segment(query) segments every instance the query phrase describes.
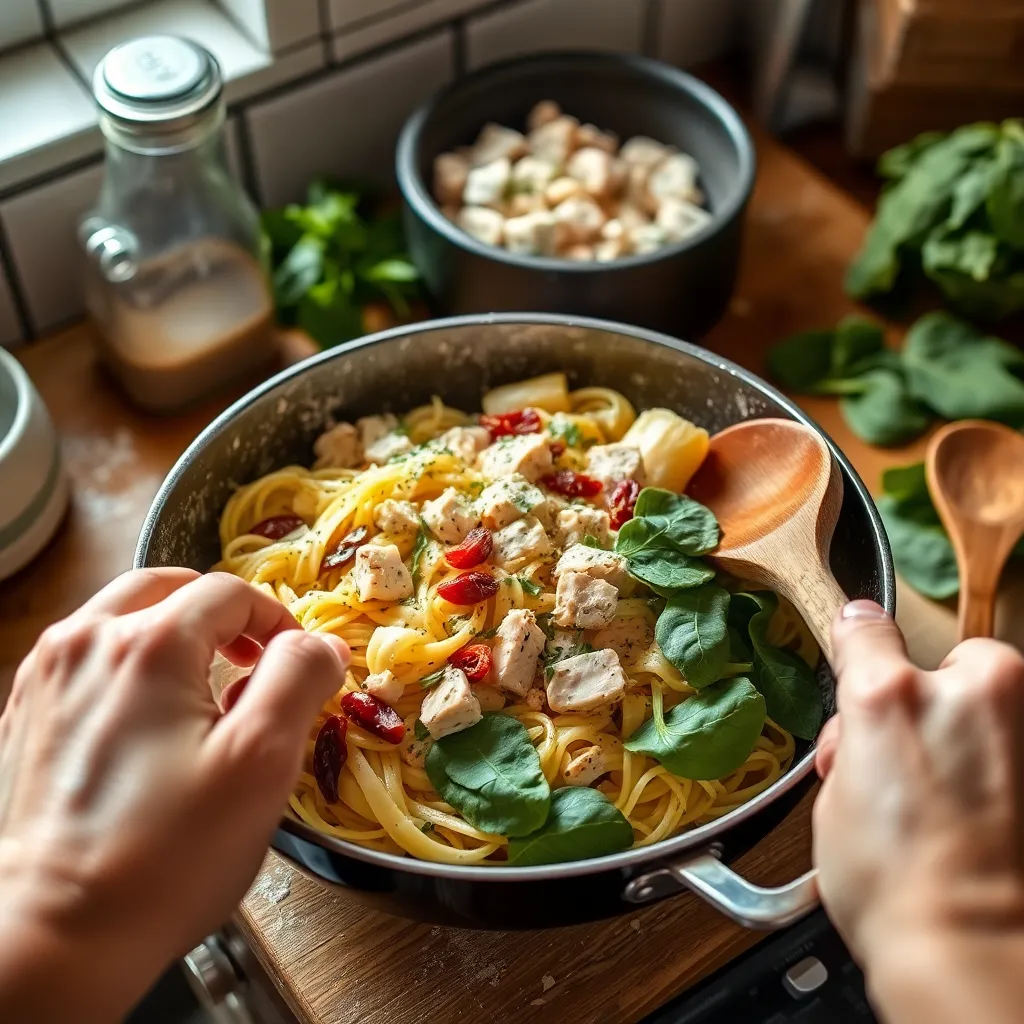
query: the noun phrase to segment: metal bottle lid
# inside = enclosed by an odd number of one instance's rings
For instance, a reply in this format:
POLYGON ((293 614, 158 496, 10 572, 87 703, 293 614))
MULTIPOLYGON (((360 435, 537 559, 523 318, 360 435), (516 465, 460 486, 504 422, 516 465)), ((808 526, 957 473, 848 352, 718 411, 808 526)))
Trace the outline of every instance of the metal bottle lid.
POLYGON ((178 131, 194 126, 219 99, 223 88, 223 79, 216 59, 198 44, 180 37, 165 35, 138 38, 116 46, 101 60, 94 73, 93 90, 98 105, 120 130, 135 133, 178 131))

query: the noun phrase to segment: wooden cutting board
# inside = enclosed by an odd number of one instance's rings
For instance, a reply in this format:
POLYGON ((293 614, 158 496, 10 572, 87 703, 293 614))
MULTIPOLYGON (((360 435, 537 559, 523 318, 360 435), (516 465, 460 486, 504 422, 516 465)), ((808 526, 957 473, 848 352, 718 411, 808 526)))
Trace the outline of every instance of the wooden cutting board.
MULTIPOLYGON (((695 897, 684 895, 608 923, 534 933, 481 933, 419 925, 357 907, 306 879, 272 855, 240 908, 239 925, 302 1024, 400 1024, 494 1021, 632 1022, 748 947, 757 938, 728 922, 695 897)), ((47 552, 23 573, 0 586, 0 700, 6 697, 16 666, 45 625, 67 614, 116 574, 130 567, 139 526, 161 479, 193 436, 225 403, 224 399, 176 419, 152 419, 129 410, 95 367, 88 326, 80 326, 23 350, 22 357, 54 415, 73 485, 72 508, 66 524, 47 552)), ((708 346, 759 371, 768 345, 791 331, 829 325, 855 308, 841 292, 842 273, 863 236, 868 212, 792 154, 755 130, 760 176, 750 209, 742 272, 730 312, 706 340, 708 346)), ((810 865, 809 797, 776 831, 739 862, 740 869, 757 881, 772 885, 791 879, 810 865)), ((920 663, 935 666, 953 643, 954 612, 950 607, 935 605, 902 588, 898 615, 920 663)), ((921 457, 922 444, 888 453, 869 448, 850 436, 831 401, 807 399, 803 404, 848 454, 874 490, 882 468, 921 457)), ((1009 613, 1024 608, 1024 578, 1007 581, 1000 619, 1003 634, 1024 645, 1024 616, 1009 613)), ((285 359, 302 351, 291 344, 285 359)))

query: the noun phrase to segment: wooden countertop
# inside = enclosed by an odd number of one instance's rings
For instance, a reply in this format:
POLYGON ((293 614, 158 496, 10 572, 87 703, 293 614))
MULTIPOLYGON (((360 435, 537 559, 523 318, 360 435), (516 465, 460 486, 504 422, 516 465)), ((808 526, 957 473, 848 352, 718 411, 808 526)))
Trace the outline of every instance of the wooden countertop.
MULTIPOLYGON (((753 943, 756 937, 729 923, 696 898, 686 895, 607 923, 533 933, 482 933, 417 925, 358 907, 308 881, 272 854, 240 909, 240 925, 302 1024, 444 1024, 457 1021, 635 1021, 753 943)), ((131 563, 139 527, 161 479, 190 440, 226 402, 221 400, 174 419, 153 419, 129 410, 95 366, 88 326, 82 325, 18 352, 50 407, 60 433, 73 488, 72 511, 53 544, 30 568, 0 586, 0 701, 6 697, 16 666, 46 625, 65 615, 131 563)), ((708 346, 759 371, 768 344, 794 330, 830 325, 854 307, 841 290, 842 273, 863 236, 868 212, 778 143, 755 131, 760 175, 749 213, 742 272, 730 312, 706 340, 708 346)), ((770 884, 786 881, 809 866, 809 799, 738 865, 752 879, 770 884)), ((899 617, 921 664, 935 665, 952 644, 954 612, 901 589, 899 617)), ((873 490, 883 467, 921 457, 922 444, 888 453, 869 448, 849 435, 832 401, 808 399, 803 404, 845 450, 873 490)), ((999 628, 1024 644, 1024 616, 1010 616, 1008 607, 1024 608, 1024 577, 1008 581, 999 628)))

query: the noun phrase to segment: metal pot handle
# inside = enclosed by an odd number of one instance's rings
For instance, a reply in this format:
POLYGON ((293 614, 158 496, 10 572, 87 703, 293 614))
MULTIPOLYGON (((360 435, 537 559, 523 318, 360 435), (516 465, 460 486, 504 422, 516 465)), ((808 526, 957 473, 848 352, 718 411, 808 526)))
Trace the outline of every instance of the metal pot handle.
POLYGON ((698 894, 723 914, 744 927, 759 930, 777 930, 791 925, 815 909, 819 904, 816 870, 812 870, 786 885, 771 888, 755 885, 732 870, 712 852, 708 851, 683 861, 668 864, 658 870, 633 879, 626 888, 625 896, 630 902, 641 903, 666 894, 681 885, 698 894))

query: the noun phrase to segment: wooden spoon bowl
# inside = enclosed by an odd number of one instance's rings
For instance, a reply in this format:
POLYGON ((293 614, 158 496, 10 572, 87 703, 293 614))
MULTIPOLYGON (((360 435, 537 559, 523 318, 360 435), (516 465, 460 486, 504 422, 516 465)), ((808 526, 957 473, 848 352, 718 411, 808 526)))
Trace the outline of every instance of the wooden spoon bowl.
POLYGON ((1008 427, 987 421, 969 420, 949 424, 937 432, 930 442, 925 465, 928 482, 935 504, 956 553, 961 582, 958 629, 960 639, 993 635, 995 601, 1002 569, 1024 531, 1024 436, 1008 427))
POLYGON ((723 571, 778 591, 801 612, 826 657, 831 662, 831 621, 847 599, 829 569, 829 550, 842 503, 842 479, 826 442, 816 431, 795 421, 763 418, 735 425, 712 437, 707 458, 687 489, 687 493, 713 510, 722 529, 722 540, 710 557, 723 571))

